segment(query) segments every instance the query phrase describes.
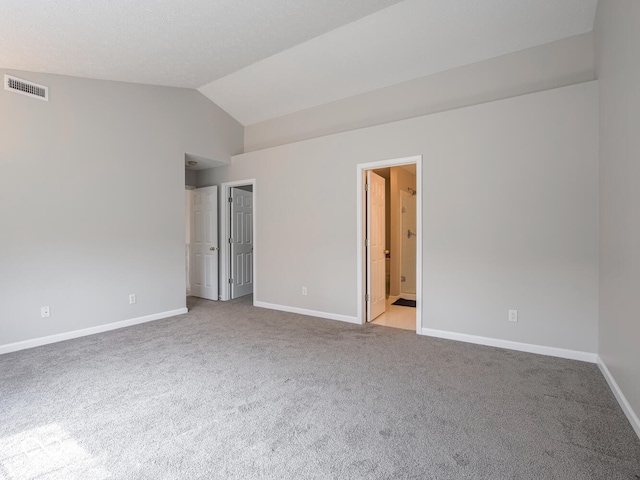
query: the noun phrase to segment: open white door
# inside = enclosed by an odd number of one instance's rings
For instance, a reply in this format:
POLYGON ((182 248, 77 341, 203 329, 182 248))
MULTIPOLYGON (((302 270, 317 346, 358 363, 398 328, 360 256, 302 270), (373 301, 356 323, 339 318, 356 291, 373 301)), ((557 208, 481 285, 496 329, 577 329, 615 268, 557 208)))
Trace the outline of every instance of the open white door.
POLYGON ((230 242, 231 258, 231 298, 233 299, 253 293, 253 192, 234 187, 231 190, 231 238, 230 242))
POLYGON ((367 321, 371 322, 385 311, 386 296, 385 273, 385 179, 371 171, 367 171, 367 218, 366 222, 367 236, 367 321))
POLYGON ((192 274, 191 285, 191 295, 211 300, 218 300, 218 233, 217 210, 217 186, 193 189, 193 197, 191 229, 191 270, 192 274))

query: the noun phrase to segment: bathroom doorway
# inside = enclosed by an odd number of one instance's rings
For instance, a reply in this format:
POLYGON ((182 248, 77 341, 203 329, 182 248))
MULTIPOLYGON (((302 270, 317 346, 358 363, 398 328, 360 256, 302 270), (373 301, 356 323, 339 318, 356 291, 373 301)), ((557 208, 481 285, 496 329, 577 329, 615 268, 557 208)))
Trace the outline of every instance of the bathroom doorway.
POLYGON ((362 250, 358 257, 362 261, 359 285, 364 295, 364 300, 359 311, 359 318, 364 322, 421 332, 420 286, 421 282, 420 227, 420 197, 419 187, 421 156, 360 165, 358 169, 362 195, 360 205, 359 236, 362 240, 362 250), (380 253, 377 248, 384 252, 384 280, 380 278, 380 253), (378 240, 383 228, 384 234, 383 246, 378 240), (381 281, 384 286, 384 299, 380 298, 381 281), (385 192, 383 201, 379 197, 383 187, 385 192), (384 221, 384 228, 379 223, 384 221), (384 213, 380 213, 382 206, 384 213))

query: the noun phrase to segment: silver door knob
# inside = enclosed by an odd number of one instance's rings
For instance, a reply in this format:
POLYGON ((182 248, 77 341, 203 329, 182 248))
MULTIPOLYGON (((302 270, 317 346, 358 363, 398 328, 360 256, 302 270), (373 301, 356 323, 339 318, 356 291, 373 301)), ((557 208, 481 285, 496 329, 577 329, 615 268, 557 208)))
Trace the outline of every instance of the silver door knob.
POLYGON ((217 247, 213 246, 209 248, 211 249, 209 250, 213 251, 217 250, 217 247))

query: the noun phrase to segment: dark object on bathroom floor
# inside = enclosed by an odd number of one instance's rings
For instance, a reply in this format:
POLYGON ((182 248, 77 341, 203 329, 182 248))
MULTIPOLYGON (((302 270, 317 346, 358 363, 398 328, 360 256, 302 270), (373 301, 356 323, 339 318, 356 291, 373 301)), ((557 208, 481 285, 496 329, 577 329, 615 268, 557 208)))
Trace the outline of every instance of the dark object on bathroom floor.
POLYGON ((414 300, 409 300, 402 298, 397 299, 392 305, 395 305, 404 306, 416 308, 416 301, 414 300))

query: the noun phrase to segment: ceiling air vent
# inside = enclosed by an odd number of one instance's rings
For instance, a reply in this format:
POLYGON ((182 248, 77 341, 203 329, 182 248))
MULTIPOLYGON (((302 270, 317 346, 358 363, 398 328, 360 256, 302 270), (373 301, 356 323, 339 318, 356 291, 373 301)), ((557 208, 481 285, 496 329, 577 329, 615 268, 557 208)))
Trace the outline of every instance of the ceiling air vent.
POLYGON ((36 98, 46 101, 48 101, 48 87, 24 80, 5 74, 4 77, 5 82, 4 82, 6 90, 36 98))

